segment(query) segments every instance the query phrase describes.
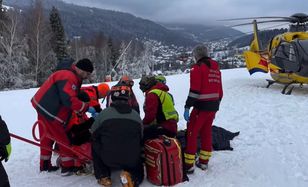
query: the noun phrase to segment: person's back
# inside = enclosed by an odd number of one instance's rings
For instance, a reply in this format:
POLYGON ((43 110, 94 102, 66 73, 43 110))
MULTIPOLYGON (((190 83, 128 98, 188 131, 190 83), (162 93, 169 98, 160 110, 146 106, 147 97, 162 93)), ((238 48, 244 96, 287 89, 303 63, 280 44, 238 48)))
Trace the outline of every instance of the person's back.
POLYGON ((184 118, 187 122, 187 146, 184 154, 185 162, 185 167, 188 173, 193 173, 195 165, 202 170, 206 170, 212 153, 212 124, 216 114, 219 109, 220 102, 223 96, 221 73, 217 62, 209 57, 207 47, 203 45, 199 45, 194 48, 192 52, 195 62, 190 72, 190 87, 188 96, 185 105, 184 118), (201 147, 199 154, 199 158, 197 162, 195 162, 195 158, 197 145, 197 138, 200 137, 201 147), (189 113, 192 106, 193 110, 189 113))
POLYGON ((95 121, 91 128, 93 140, 93 156, 95 176, 100 184, 107 179, 111 184, 110 174, 110 168, 119 168, 124 170, 130 172, 136 185, 142 181, 143 176, 140 167, 142 167, 140 160, 142 133, 142 124, 141 119, 138 113, 130 107, 127 102, 129 89, 128 87, 125 91, 122 86, 118 91, 112 90, 112 102, 111 106, 105 109, 97 116, 95 121))
POLYGON ((135 164, 139 158, 140 151, 141 131, 141 120, 138 114, 133 110, 129 111, 129 106, 122 105, 115 102, 108 108, 102 111, 97 117, 92 129, 94 128, 93 136, 94 140, 94 147, 97 143, 102 145, 100 151, 103 159, 107 162, 109 166, 113 167, 117 167, 125 165, 127 166, 131 166, 135 164), (96 128, 95 125, 99 125, 96 128))

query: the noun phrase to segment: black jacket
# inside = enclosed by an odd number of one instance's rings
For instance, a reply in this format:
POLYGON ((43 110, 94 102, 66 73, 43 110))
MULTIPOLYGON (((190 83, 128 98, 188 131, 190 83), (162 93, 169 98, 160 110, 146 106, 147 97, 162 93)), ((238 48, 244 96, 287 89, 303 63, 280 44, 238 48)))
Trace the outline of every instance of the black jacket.
POLYGON ((105 109, 98 115, 93 124, 91 129, 93 133, 92 137, 93 139, 93 150, 99 155, 101 159, 107 166, 117 168, 131 168, 135 167, 138 163, 140 156, 141 149, 142 131, 142 121, 138 113, 134 110, 127 104, 119 102, 114 101, 111 106, 105 109))
POLYGON ((2 119, 0 115, 0 153, 1 155, 2 150, 6 150, 6 144, 7 146, 10 142, 10 135, 6 124, 2 119))
MULTIPOLYGON (((7 146, 10 142, 10 137, 8 129, 6 124, 2 119, 0 115, 0 156, 5 158, 7 157, 6 144, 7 146)), ((1 162, 0 163, 0 186, 3 187, 8 187, 10 186, 9 182, 8 177, 4 168, 1 162)))

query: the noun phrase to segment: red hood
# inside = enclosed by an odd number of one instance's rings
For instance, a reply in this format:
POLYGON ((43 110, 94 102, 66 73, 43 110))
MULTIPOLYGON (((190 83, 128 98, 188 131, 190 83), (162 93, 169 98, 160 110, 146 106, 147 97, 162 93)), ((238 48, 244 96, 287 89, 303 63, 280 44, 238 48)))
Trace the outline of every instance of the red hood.
POLYGON ((169 91, 169 87, 168 86, 164 84, 159 82, 160 83, 158 83, 151 88, 145 93, 147 93, 152 90, 155 89, 157 89, 168 92, 169 91))

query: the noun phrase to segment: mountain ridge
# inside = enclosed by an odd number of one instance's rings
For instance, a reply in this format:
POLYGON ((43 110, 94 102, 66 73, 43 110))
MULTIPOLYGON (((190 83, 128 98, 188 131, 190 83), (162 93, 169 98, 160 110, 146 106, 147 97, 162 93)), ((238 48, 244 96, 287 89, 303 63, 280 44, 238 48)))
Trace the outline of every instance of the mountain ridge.
MULTIPOLYGON (((189 24, 167 24, 159 23, 146 19, 134 16, 133 14, 110 10, 108 10, 92 7, 88 7, 65 3, 65 2, 57 0, 44 0, 44 6, 46 10, 50 10, 52 6, 55 6, 60 12, 63 24, 68 37, 71 38, 75 36, 81 36, 85 38, 92 36, 96 33, 102 33, 107 36, 121 40, 142 39, 149 39, 156 40, 168 45, 187 46, 192 46, 198 43, 220 38, 231 37, 241 32, 230 28, 223 27, 212 32, 207 31, 208 26, 195 25, 189 24), (172 25, 177 25, 184 28, 182 31, 168 29, 172 25)), ((25 0, 21 2, 17 0, 8 0, 4 2, 10 6, 16 6, 22 9, 32 4, 33 0, 25 0)))

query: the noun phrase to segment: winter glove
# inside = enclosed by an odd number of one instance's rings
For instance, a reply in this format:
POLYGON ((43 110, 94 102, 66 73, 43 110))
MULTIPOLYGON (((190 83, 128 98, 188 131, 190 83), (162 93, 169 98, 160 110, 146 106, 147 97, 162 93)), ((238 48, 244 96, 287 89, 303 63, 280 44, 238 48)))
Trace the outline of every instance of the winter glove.
POLYGON ((94 107, 89 107, 88 111, 86 111, 90 113, 92 117, 95 116, 96 116, 96 111, 94 107))
POLYGON ((189 121, 189 117, 190 113, 189 112, 189 108, 185 108, 184 112, 184 116, 183 114, 185 120, 188 122, 189 121))
POLYGON ((9 143, 9 144, 5 146, 1 146, 0 149, 0 161, 5 160, 5 162, 7 162, 11 153, 11 143, 9 143))

